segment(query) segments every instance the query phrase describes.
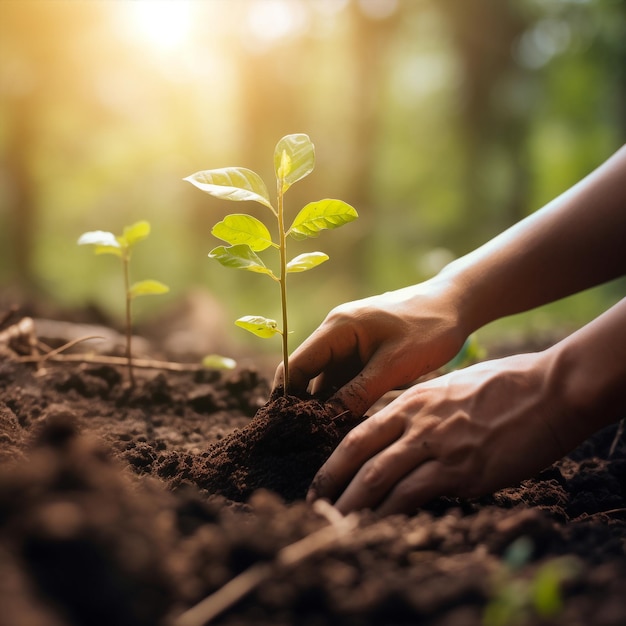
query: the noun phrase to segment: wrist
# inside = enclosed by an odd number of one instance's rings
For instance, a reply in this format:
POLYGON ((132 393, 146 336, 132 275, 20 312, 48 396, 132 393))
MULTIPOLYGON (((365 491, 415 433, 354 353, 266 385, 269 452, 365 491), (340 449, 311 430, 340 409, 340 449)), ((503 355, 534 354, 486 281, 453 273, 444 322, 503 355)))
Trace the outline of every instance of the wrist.
POLYGON ((480 292, 471 276, 463 256, 445 267, 432 279, 446 295, 452 309, 455 313, 457 320, 457 324, 465 338, 494 319, 490 315, 490 308, 485 302, 481 302, 480 292))
MULTIPOLYGON (((623 388, 626 377, 624 363, 621 359, 612 359, 611 349, 601 345, 589 345, 591 336, 590 329, 585 327, 546 351, 547 355, 551 360, 548 378, 549 383, 564 410, 558 411, 559 419, 564 422, 562 431, 568 433, 572 437, 574 445, 585 439, 598 430, 618 420, 626 415, 626 406, 623 388)), ((597 320, 588 325, 593 326, 597 324, 597 320)))

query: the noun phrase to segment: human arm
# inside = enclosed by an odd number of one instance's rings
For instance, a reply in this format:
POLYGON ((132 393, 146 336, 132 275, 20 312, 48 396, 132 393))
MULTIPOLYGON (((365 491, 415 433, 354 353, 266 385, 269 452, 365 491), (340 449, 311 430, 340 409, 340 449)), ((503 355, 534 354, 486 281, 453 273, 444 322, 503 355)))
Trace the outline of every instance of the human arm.
POLYGON ((475 365, 412 387, 350 432, 319 471, 313 482, 308 498, 328 497, 342 513, 363 508, 377 509, 381 514, 413 511, 436 496, 476 497, 528 478, 564 455, 597 429, 626 416, 626 298, 604 314, 567 338, 543 352, 517 355, 475 365))
POLYGON ((461 319, 468 334, 490 322, 508 315, 525 311, 626 274, 626 255, 624 251, 624 235, 626 231, 626 145, 588 176, 544 207, 469 254, 451 263, 441 272, 452 282, 461 286, 460 291, 463 295, 461 319))
MULTIPOLYGON (((453 262, 432 279, 414 286, 339 306, 330 313, 321 325, 290 357, 291 391, 301 391, 314 379, 313 391, 334 391, 333 399, 358 415, 364 413, 385 391, 404 385, 441 366, 453 357, 471 332, 498 318, 530 309, 622 275, 626 270, 626 258, 622 244, 626 226, 626 145, 589 176, 552 202, 473 252, 453 262)), ((282 384, 282 370, 279 366, 274 385, 282 384)))

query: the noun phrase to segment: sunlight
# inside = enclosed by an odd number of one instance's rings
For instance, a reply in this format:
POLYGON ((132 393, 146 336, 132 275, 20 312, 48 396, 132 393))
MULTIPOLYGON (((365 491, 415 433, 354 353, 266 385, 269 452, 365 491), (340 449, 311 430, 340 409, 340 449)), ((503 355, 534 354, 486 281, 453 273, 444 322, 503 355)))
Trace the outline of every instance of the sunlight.
POLYGON ((135 34, 152 47, 165 51, 169 51, 184 45, 190 35, 193 23, 192 3, 186 1, 166 0, 133 0, 124 7, 128 9, 129 25, 135 34))
POLYGON ((250 4, 247 20, 247 26, 253 41, 249 41, 247 45, 254 44, 262 49, 282 39, 300 34, 307 28, 307 13, 304 6, 291 0, 266 0, 262 2, 250 4))

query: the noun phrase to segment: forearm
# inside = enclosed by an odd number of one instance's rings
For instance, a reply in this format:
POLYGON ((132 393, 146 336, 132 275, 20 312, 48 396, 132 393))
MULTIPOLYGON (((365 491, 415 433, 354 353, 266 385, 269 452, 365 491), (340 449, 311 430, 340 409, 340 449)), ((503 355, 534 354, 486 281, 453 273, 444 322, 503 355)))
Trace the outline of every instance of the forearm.
POLYGON ((552 202, 481 247, 449 265, 438 277, 454 285, 461 322, 468 333, 496 319, 530 309, 613 279, 626 273, 626 255, 623 242, 626 231, 626 145, 615 155, 582 181, 552 202))
POLYGON ((599 317, 548 350, 546 355, 552 364, 547 376, 554 394, 567 410, 555 413, 557 421, 555 428, 571 441, 564 441, 565 448, 569 448, 601 428, 626 416, 626 297, 599 317))

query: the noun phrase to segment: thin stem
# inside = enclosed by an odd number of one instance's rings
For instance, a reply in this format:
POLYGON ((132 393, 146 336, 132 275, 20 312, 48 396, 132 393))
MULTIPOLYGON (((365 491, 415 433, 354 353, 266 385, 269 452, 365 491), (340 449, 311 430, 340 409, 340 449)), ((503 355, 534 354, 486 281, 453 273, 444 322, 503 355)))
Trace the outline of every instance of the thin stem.
POLYGON ((282 319, 282 336, 283 356, 284 378, 284 386, 283 393, 286 397, 289 385, 288 336, 287 297, 286 278, 287 280, 286 237, 284 222, 283 203, 283 179, 279 178, 277 182, 278 216, 279 239, 280 249, 280 280, 282 319))
POLYGON ((132 344, 131 309, 131 302, 132 298, 130 290, 129 262, 130 252, 127 248, 122 253, 122 258, 124 273, 124 280, 126 299, 126 309, 125 313, 126 321, 126 354, 129 377, 131 387, 135 387, 135 380, 132 365, 132 344))

